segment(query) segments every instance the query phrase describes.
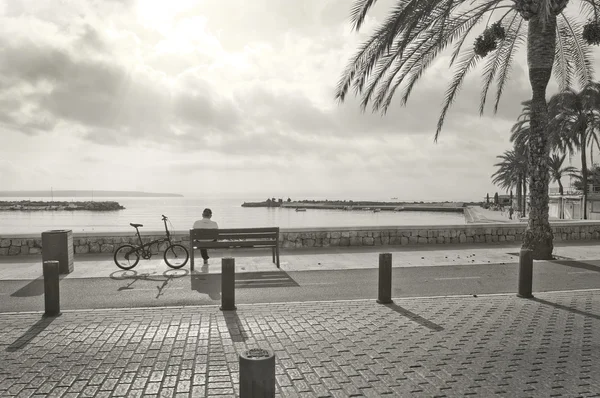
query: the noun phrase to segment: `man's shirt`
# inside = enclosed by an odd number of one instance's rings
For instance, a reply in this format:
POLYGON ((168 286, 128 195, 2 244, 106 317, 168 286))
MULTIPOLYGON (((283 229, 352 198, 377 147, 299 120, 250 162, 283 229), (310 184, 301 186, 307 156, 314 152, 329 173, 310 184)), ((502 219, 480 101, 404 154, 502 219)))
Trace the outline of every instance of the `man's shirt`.
POLYGON ((196 221, 193 226, 194 229, 218 229, 218 224, 215 222, 207 218, 203 218, 203 219, 196 221))

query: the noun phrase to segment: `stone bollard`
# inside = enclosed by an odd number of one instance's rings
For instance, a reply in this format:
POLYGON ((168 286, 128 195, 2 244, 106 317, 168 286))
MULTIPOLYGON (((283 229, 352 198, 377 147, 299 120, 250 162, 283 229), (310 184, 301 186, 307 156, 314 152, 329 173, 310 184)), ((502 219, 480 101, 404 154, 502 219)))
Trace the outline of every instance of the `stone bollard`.
POLYGON ((43 264, 44 290, 45 313, 44 316, 51 317, 60 315, 60 305, 59 282, 59 261, 44 261, 43 264))
POLYGON ((244 352, 239 355, 239 376, 240 398, 270 398, 275 397, 275 354, 265 349, 255 348, 244 352))
POLYGON ((517 296, 523 298, 532 298, 532 287, 533 265, 532 250, 528 249, 521 249, 520 253, 519 262, 519 273, 518 292, 517 296))
POLYGON ((222 303, 220 309, 223 310, 236 310, 235 301, 235 258, 223 258, 222 261, 221 289, 221 293, 222 303))
POLYGON ((377 303, 382 304, 388 304, 393 302, 391 298, 392 286, 392 253, 379 253, 379 279, 378 296, 377 303))

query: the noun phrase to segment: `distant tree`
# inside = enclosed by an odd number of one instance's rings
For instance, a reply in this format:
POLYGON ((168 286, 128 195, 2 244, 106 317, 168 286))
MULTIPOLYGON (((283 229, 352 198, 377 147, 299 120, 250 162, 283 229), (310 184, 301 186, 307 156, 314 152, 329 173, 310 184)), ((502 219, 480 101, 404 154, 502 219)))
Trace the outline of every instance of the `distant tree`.
POLYGON ((279 204, 283 203, 283 199, 281 198, 279 198, 278 201, 278 203, 281 203, 279 204))
POLYGON ((271 203, 271 199, 269 198, 265 201, 270 204, 271 203))
POLYGON ((574 166, 569 166, 563 167, 563 163, 566 157, 566 154, 560 155, 556 154, 552 154, 550 158, 549 164, 551 176, 551 181, 557 182, 559 186, 559 194, 562 196, 564 192, 562 183, 561 178, 565 175, 569 175, 577 172, 578 171, 574 166))
POLYGON ((486 196, 486 204, 489 204, 489 193, 487 193, 486 196))
POLYGON ((497 192, 496 192, 494 196, 494 204, 497 204, 495 205, 499 204, 499 196, 497 192))
POLYGON ((288 203, 291 202, 291 198, 288 197, 287 200, 288 203))

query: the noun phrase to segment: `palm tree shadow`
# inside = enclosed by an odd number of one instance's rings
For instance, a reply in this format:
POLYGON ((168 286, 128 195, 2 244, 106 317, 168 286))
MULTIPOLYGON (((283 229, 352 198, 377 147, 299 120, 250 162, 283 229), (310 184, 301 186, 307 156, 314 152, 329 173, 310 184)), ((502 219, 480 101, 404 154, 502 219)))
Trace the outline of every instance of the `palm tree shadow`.
POLYGON ((49 326, 56 318, 54 317, 44 317, 39 320, 33 325, 21 336, 7 347, 4 351, 11 352, 16 352, 24 347, 32 340, 49 326))
POLYGON ((213 301, 221 301, 221 274, 215 274, 203 273, 191 272, 191 290, 195 290, 199 293, 207 294, 213 301))

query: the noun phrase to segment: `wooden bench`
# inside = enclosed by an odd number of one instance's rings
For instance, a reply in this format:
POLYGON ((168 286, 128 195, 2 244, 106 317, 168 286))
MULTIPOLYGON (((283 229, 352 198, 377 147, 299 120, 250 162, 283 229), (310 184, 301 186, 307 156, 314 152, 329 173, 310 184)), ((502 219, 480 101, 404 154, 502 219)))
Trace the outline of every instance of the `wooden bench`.
POLYGON ((268 228, 247 228, 225 229, 190 229, 190 268, 194 271, 194 249, 215 249, 256 248, 272 248, 272 258, 277 267, 280 268, 279 253, 279 227, 270 227, 268 228))

